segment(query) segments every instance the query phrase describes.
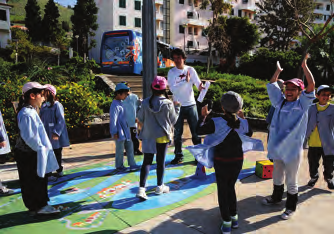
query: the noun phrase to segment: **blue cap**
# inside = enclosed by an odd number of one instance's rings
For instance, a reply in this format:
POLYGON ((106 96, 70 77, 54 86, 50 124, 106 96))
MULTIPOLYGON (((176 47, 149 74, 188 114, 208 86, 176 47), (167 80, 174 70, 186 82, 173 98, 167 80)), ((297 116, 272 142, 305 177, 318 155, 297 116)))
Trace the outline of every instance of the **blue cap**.
POLYGON ((124 83, 118 83, 116 86, 115 91, 122 90, 130 90, 130 88, 124 83))

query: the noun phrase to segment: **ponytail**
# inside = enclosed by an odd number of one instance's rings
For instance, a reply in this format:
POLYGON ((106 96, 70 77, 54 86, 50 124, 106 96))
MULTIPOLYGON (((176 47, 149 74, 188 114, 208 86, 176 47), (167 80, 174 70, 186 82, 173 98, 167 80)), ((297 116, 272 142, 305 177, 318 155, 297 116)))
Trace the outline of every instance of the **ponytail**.
POLYGON ((226 110, 224 115, 225 117, 226 122, 227 120, 227 124, 230 128, 234 129, 238 129, 240 126, 240 120, 237 118, 237 114, 236 113, 226 112, 226 110))

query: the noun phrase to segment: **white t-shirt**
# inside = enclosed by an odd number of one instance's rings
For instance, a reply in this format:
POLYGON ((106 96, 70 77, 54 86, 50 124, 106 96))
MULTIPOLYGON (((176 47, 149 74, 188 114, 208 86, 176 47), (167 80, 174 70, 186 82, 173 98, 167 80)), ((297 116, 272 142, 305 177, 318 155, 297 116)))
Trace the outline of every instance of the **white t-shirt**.
POLYGON ((193 87, 194 84, 198 88, 201 82, 197 74, 197 73, 193 67, 187 66, 185 64, 184 69, 179 69, 176 67, 172 68, 168 73, 168 84, 170 89, 173 94, 174 98, 172 99, 176 100, 181 103, 182 106, 188 106, 195 105, 196 103, 194 96, 193 87), (191 81, 187 82, 186 78, 188 70, 189 70, 190 76, 190 80, 191 81))

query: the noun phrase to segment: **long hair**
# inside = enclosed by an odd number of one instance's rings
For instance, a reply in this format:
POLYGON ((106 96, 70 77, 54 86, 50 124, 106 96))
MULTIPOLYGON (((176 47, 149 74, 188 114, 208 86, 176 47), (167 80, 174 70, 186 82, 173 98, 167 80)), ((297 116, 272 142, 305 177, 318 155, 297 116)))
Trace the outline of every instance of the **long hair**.
POLYGON ((225 111, 224 114, 226 122, 227 120, 227 124, 230 128, 234 129, 238 129, 240 126, 240 121, 237 117, 237 114, 235 113, 233 113, 225 111))
POLYGON ((46 103, 47 102, 48 102, 52 105, 48 106, 51 107, 54 105, 55 101, 59 101, 58 100, 57 96, 53 94, 50 90, 45 90, 46 103))
POLYGON ((152 101, 154 96, 157 96, 164 95, 166 99, 169 99, 168 94, 166 90, 167 89, 161 90, 156 90, 151 87, 152 93, 152 95, 149 100, 149 105, 152 110, 153 106, 152 101))

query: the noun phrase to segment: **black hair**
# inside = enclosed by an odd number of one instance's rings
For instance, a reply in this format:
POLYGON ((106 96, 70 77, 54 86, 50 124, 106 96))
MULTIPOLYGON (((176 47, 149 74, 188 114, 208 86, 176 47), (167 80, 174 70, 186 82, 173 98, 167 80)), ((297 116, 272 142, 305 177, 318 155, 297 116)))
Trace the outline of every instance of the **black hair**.
POLYGON ((223 118, 227 121, 227 125, 231 128, 234 129, 238 129, 240 126, 240 121, 237 117, 237 114, 235 113, 228 112, 224 110, 225 111, 224 114, 225 118, 223 118))
POLYGON ((173 50, 172 49, 171 55, 172 59, 174 55, 181 56, 182 56, 183 59, 186 59, 187 57, 185 53, 182 49, 178 48, 177 48, 173 50))
POLYGON ((58 99, 56 95, 52 95, 54 94, 49 90, 46 89, 45 92, 46 101, 50 103, 51 105, 48 107, 52 107, 54 105, 55 101, 59 100, 58 99))
POLYGON ((19 102, 17 110, 17 115, 21 109, 26 106, 29 105, 30 98, 30 94, 34 94, 36 95, 41 93, 45 90, 43 89, 31 88, 33 89, 31 89, 26 92, 19 98, 19 102))
POLYGON ((152 95, 149 100, 149 105, 151 109, 153 108, 152 101, 153 97, 156 96, 164 95, 166 99, 169 99, 168 94, 166 90, 167 89, 161 90, 156 90, 151 87, 152 93, 152 95))
POLYGON ((325 88, 321 90, 318 92, 317 91, 317 95, 318 95, 322 94, 320 93, 324 91, 325 92, 331 92, 331 95, 333 95, 333 91, 334 89, 333 89, 329 87, 330 88, 325 88))
POLYGON ((127 93, 130 91, 127 89, 121 89, 114 92, 115 98, 118 94, 122 95, 123 93, 127 93))

